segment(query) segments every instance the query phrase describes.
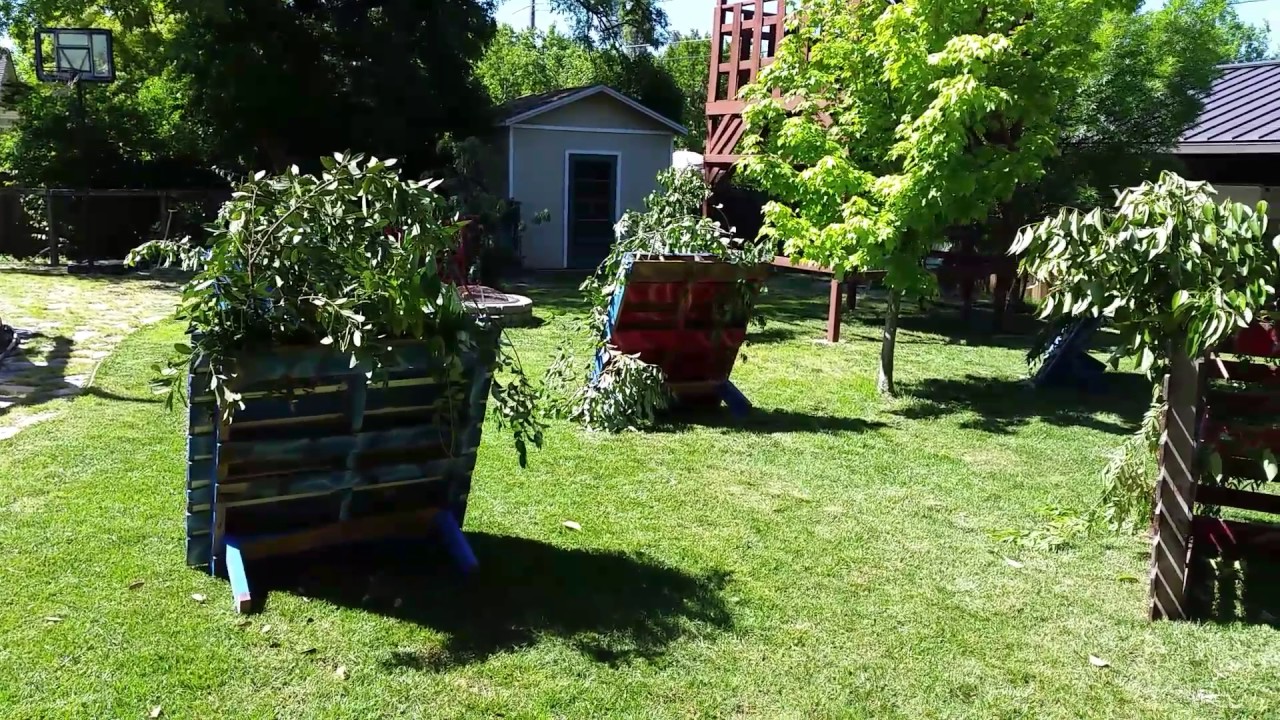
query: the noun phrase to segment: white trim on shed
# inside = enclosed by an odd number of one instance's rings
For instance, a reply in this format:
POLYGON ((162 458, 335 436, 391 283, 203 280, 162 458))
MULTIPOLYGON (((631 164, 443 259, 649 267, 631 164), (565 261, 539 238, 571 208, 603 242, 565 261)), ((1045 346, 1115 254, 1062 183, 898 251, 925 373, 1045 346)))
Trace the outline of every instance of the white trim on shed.
POLYGON ((603 94, 621 103, 682 135, 688 134, 688 130, 683 126, 650 109, 630 98, 605 85, 596 85, 527 111, 504 120, 503 125, 512 126, 550 111, 598 94, 603 94))

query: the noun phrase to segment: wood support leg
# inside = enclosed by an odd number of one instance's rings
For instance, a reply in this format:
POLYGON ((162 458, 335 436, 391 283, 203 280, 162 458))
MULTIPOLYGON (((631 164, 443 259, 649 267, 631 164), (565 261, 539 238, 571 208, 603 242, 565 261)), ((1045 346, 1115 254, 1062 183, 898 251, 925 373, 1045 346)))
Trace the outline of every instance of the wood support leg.
POLYGON ((850 278, 847 282, 847 309, 851 310, 856 310, 857 304, 857 278, 850 278))
POLYGON ((830 282, 830 291, 826 340, 831 343, 838 343, 840 336, 841 314, 841 302, 842 282, 834 277, 830 282))
POLYGON ((736 417, 742 417, 746 416, 752 407, 751 403, 741 391, 731 382, 726 380, 720 387, 720 395, 732 414, 736 417))
POLYGON ((463 574, 471 574, 480 567, 478 561, 465 536, 462 532, 456 520, 451 512, 443 511, 435 514, 435 526, 446 549, 459 571, 463 574))
POLYGON ((1158 454, 1159 474, 1156 491, 1150 571, 1150 618, 1178 620, 1187 618, 1186 579, 1194 514, 1198 466, 1196 454, 1197 401, 1200 383, 1200 363, 1186 355, 1179 337, 1173 345, 1175 350, 1165 382, 1164 393, 1167 406, 1158 454))
POLYGON ((238 539, 227 535, 224 539, 225 545, 225 564, 233 595, 233 607, 237 613, 246 613, 251 611, 252 605, 252 599, 249 585, 244 565, 243 557, 238 539))

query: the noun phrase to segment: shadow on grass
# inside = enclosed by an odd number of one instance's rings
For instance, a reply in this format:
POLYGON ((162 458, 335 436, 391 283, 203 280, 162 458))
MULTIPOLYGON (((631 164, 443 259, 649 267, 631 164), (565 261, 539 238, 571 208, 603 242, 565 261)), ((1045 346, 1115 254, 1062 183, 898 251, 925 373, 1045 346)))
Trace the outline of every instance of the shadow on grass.
POLYGON ((709 631, 725 631, 733 622, 722 593, 729 579, 725 572, 697 576, 637 555, 558 547, 528 539, 468 532, 468 538, 481 566, 471 577, 459 577, 437 544, 425 541, 344 548, 324 554, 257 563, 250 571, 264 589, 298 591, 308 596, 422 625, 447 636, 442 646, 431 650, 392 652, 382 660, 383 665, 436 671, 481 661, 493 655, 534 645, 543 637, 559 637, 596 661, 615 664, 658 657, 688 632, 703 636, 709 631))
POLYGON ((65 267, 61 266, 54 267, 34 264, 19 265, 0 267, 0 275, 23 275, 78 280, 121 285, 139 281, 149 281, 176 289, 192 277, 193 273, 173 268, 136 269, 126 269, 121 275, 104 272, 68 273, 65 267))
POLYGON ((721 428, 732 431, 751 433, 779 433, 802 432, 837 433, 858 433, 877 430, 887 426, 881 422, 852 417, 821 415, 785 410, 754 407, 742 417, 735 416, 726 407, 672 408, 652 431, 678 433, 693 427, 721 428))
MULTIPOLYGON (((1193 619, 1222 624, 1243 623, 1269 625, 1280 630, 1280 558, 1257 550, 1211 559, 1192 549, 1187 585, 1189 615, 1193 619)), ((1275 531, 1280 536, 1280 526, 1275 531)))
POLYGON ((54 336, 18 329, 20 341, 14 352, 0 361, 0 387, 33 387, 36 391, 22 393, 0 390, 0 397, 4 397, 4 403, 0 405, 0 418, 19 408, 35 407, 59 398, 86 395, 112 401, 157 403, 166 401, 161 396, 134 397, 115 394, 96 387, 82 387, 89 379, 88 375, 75 378, 66 376, 66 365, 70 360, 75 343, 72 338, 60 335, 54 336), (46 355, 45 360, 48 364, 44 366, 38 366, 25 356, 23 345, 41 339, 49 339, 52 343, 52 348, 46 355))
POLYGON ((968 375, 962 379, 931 379, 902 386, 903 394, 919 401, 896 413, 912 420, 930 420, 958 413, 973 413, 980 417, 962 422, 961 427, 1002 434, 1009 433, 1035 419, 1055 425, 1085 427, 1113 434, 1131 433, 1150 403, 1151 384, 1140 375, 1128 373, 1106 373, 1103 379, 1103 391, 1091 393, 1052 388, 1036 389, 1028 381, 1000 379, 968 375), (1112 413, 1122 418, 1122 424, 1098 416, 1112 413))

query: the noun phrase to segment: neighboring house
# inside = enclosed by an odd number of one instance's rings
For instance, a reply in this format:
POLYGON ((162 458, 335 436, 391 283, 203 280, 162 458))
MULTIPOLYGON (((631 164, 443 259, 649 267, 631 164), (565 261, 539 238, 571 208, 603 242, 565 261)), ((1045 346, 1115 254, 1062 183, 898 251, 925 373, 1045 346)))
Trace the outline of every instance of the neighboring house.
POLYGON ((1223 196, 1254 205, 1259 199, 1268 201, 1270 218, 1280 217, 1280 60, 1220 65, 1221 74, 1212 85, 1196 124, 1183 134, 1174 152, 1184 164, 1189 178, 1209 181, 1223 196))
POLYGON ((687 133, 684 127, 608 87, 601 85, 565 89, 514 100, 500 107, 502 133, 498 141, 507 157, 507 195, 520 203, 525 230, 521 250, 524 267, 541 269, 594 268, 607 254, 614 237, 614 226, 625 210, 642 209, 644 198, 656 188, 657 173, 671 165, 675 136, 687 133), (550 220, 535 224, 534 217, 545 210, 550 220))
POLYGON ((8 49, 0 48, 0 132, 7 130, 15 125, 18 119, 18 112, 15 108, 16 103, 29 88, 17 78, 11 53, 8 49))

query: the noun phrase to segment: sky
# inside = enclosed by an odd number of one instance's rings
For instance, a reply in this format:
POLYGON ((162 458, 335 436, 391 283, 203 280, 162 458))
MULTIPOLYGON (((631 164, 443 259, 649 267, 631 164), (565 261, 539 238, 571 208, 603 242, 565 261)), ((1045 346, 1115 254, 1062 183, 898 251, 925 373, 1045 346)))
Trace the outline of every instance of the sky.
MULTIPOLYGON (((694 29, 706 33, 710 33, 713 11, 713 0, 658 0, 669 17, 671 29, 683 32, 694 29)), ((540 29, 549 29, 554 23, 562 30, 566 30, 570 24, 561 16, 553 15, 549 9, 549 0, 502 0, 497 12, 497 21, 522 28, 527 27, 530 2, 537 2, 537 24, 540 29)), ((1267 0, 1279 4, 1280 0, 1267 0)))
MULTIPOLYGON (((712 21, 712 0, 660 0, 670 19, 670 29, 684 32, 693 29, 709 34, 712 21)), ((499 22, 521 27, 527 27, 530 2, 538 2, 537 24, 542 30, 557 24, 562 30, 569 26, 566 20, 551 13, 549 9, 549 0, 503 0, 496 15, 499 22)), ((1280 0, 1235 0, 1237 11, 1244 20, 1253 24, 1268 23, 1272 31, 1271 40, 1274 49, 1280 28, 1280 0)), ((1163 0, 1154 1, 1148 0, 1149 7, 1163 5, 1163 0)))

